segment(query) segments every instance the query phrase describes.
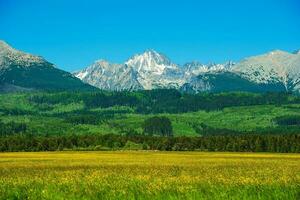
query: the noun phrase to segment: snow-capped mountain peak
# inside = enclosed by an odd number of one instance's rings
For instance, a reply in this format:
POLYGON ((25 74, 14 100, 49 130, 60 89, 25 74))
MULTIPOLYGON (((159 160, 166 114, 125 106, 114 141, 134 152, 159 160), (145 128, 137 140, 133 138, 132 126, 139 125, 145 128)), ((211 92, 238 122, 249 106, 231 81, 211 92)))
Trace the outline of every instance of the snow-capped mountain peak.
POLYGON ((106 68, 110 67, 111 63, 108 63, 110 62, 104 59, 99 59, 101 60, 96 60, 94 64, 92 64, 96 67, 106 68))
POLYGON ((134 68, 139 72, 150 72, 159 75, 161 75, 164 71, 166 67, 174 67, 175 65, 171 63, 171 61, 165 56, 159 53, 154 50, 148 50, 141 54, 138 54, 129 59, 125 64, 134 68))
POLYGON ((139 61, 141 60, 149 62, 153 61, 154 62, 158 64, 162 64, 169 65, 171 64, 171 61, 167 57, 160 53, 152 49, 150 49, 145 51, 141 54, 137 54, 132 57, 132 58, 127 61, 128 62, 132 60, 133 61, 139 61))
POLYGON ((138 74, 137 78, 138 82, 142 85, 144 89, 149 89, 167 87, 179 87, 182 82, 180 74, 181 74, 181 69, 175 64, 170 61, 170 59, 154 50, 147 50, 141 54, 135 55, 125 62, 125 65, 132 68, 138 74))

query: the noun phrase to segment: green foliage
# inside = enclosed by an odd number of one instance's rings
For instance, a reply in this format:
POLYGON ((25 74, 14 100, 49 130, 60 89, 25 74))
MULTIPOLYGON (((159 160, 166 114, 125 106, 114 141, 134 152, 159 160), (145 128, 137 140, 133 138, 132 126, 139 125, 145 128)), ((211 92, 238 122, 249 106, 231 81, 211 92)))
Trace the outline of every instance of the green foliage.
POLYGON ((120 149, 133 150, 140 150, 144 149, 169 151, 173 150, 178 151, 207 151, 254 152, 272 152, 293 153, 300 152, 300 134, 278 135, 230 135, 214 136, 192 137, 157 137, 140 135, 130 136, 109 134, 111 135, 80 135, 58 136, 44 136, 22 135, 18 135, 4 136, 0 137, 0 151, 54 151, 67 149, 80 150, 116 150, 120 149))
MULTIPOLYGON (((266 93, 262 94, 248 93, 237 93, 201 94, 196 95, 186 94, 182 94, 175 90, 154 90, 152 91, 124 92, 72 92, 26 93, 4 94, 0 95, 0 119, 4 124, 12 123, 20 123, 26 125, 26 131, 22 134, 45 135, 70 135, 74 134, 83 135, 98 134, 96 135, 113 134, 118 134, 132 136, 144 133, 144 125, 146 120, 153 117, 166 117, 171 121, 173 133, 174 137, 187 136, 192 137, 204 135, 252 134, 295 134, 300 132, 300 126, 280 125, 274 119, 281 116, 298 116, 300 110, 299 97, 290 94, 282 93, 266 93)), ((16 134, 15 131, 6 131, 4 135, 16 134)))
POLYGON ((101 120, 96 117, 92 115, 74 115, 76 116, 71 116, 66 118, 66 122, 74 124, 94 124, 94 125, 99 123, 100 121, 101 120))
POLYGON ((292 116, 284 116, 276 117, 274 120, 278 125, 283 126, 291 126, 293 125, 300 126, 300 115, 296 115, 292 116))
POLYGON ((171 122, 167 117, 162 116, 162 117, 155 116, 150 118, 146 119, 143 125, 144 133, 152 136, 153 135, 169 136, 173 136, 173 130, 171 122))
POLYGON ((199 128, 199 126, 194 126, 195 131, 200 134, 207 135, 215 135, 213 134, 222 135, 239 134, 241 134, 237 131, 224 128, 217 128, 211 127, 205 124, 206 123, 201 123, 199 128))
POLYGON ((112 150, 110 148, 99 145, 96 145, 93 150, 96 151, 107 151, 112 150))
MULTIPOLYGON (((225 72, 221 73, 209 73, 203 74, 198 76, 198 79, 204 81, 209 80, 209 82, 212 86, 211 91, 214 92, 226 92, 239 91, 260 92, 266 92, 271 91, 276 92, 285 91, 285 86, 281 83, 263 84, 262 82, 261 84, 255 83, 241 77, 241 76, 234 73, 228 72, 225 72)), ((194 91, 190 91, 190 88, 186 87, 187 92, 192 92, 194 91)))
POLYGON ((142 150, 143 148, 143 144, 139 144, 131 141, 127 141, 123 148, 125 150, 142 150))
POLYGON ((69 73, 59 69, 55 68, 51 63, 46 62, 41 64, 36 64, 29 66, 23 67, 25 66, 20 66, 16 64, 10 66, 10 70, 4 70, 0 77, 0 81, 2 85, 8 84, 23 88, 23 90, 28 89, 26 90, 55 91, 95 91, 99 90, 94 87, 84 83, 80 80, 69 73))
POLYGON ((125 92, 86 92, 82 93, 76 92, 72 93, 67 92, 61 93, 42 93, 30 96, 28 101, 38 104, 44 104, 46 103, 51 105, 60 104, 68 104, 76 102, 83 102, 87 109, 99 108, 108 108, 116 106, 123 106, 135 109, 136 113, 144 114, 169 113, 179 113, 192 112, 202 110, 210 111, 215 110, 220 110, 227 107, 238 106, 263 105, 278 105, 294 103, 300 103, 300 98, 296 97, 290 98, 291 95, 284 93, 268 93, 258 94, 238 92, 232 93, 228 93, 208 94, 204 93, 195 95, 189 94, 183 94, 175 90, 151 90, 149 91, 125 92))
POLYGON ((0 136, 3 135, 9 135, 19 133, 25 133, 27 128, 26 124, 24 123, 17 123, 13 121, 12 122, 4 123, 0 121, 0 136))

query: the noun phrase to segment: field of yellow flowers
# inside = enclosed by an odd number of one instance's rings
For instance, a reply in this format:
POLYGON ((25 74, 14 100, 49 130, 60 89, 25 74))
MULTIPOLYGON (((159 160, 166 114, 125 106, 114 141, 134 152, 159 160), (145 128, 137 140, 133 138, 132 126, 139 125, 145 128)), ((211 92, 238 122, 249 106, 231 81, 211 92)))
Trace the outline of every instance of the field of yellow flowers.
POLYGON ((115 199, 213 199, 285 199, 300 199, 300 154, 239 153, 214 153, 192 152, 51 152, 42 152, 38 153, 0 153, 0 199, 7 199, 115 199))

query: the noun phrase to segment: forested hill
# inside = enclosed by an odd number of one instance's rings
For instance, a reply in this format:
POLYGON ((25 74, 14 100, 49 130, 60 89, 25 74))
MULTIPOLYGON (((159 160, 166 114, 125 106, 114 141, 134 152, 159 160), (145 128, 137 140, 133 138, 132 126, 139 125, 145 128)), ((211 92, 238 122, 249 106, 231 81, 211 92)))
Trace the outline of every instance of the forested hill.
POLYGON ((0 135, 26 134, 41 135, 64 135, 75 134, 79 135, 92 134, 102 135, 107 134, 134 135, 146 134, 157 135, 180 136, 226 135, 247 134, 284 134, 300 132, 300 97, 285 93, 264 93, 260 94, 250 93, 225 93, 213 94, 209 93, 195 94, 183 94, 175 90, 152 90, 148 91, 126 92, 108 92, 104 91, 94 92, 61 92, 0 94, 0 135))
POLYGON ((92 91, 97 89, 89 85, 84 83, 79 79, 74 76, 70 73, 57 68, 55 65, 49 62, 43 58, 39 56, 37 56, 17 50, 10 46, 5 42, 0 40, 0 92, 32 91, 58 91, 56 90, 65 91, 70 91, 74 90, 79 91, 92 91))
POLYGON ((115 149, 142 147, 148 149, 171 150, 176 149, 180 150, 211 149, 231 151, 259 151, 298 152, 300 127, 300 97, 285 93, 244 93, 239 92, 221 93, 182 94, 176 90, 156 90, 129 92, 109 92, 105 91, 93 92, 48 92, 0 94, 0 150, 5 151, 34 150, 51 150, 68 148, 83 148, 92 150, 99 149, 95 146, 101 145, 101 149, 115 149), (290 148, 278 149, 281 143, 290 148), (222 145, 214 146, 216 142, 222 142, 222 145), (94 142, 90 142, 94 138, 98 140, 94 142), (292 139, 297 138, 296 144, 292 139), (223 135, 227 138, 223 142, 223 135))
POLYGON ((32 103, 52 105, 57 104, 66 104, 83 102, 86 109, 101 108, 107 108, 115 106, 125 106, 133 109, 135 113, 149 114, 152 113, 179 113, 192 112, 202 110, 209 111, 216 110, 220 110, 227 107, 258 105, 278 105, 296 103, 300 103, 300 97, 292 95, 288 93, 252 93, 240 92, 218 93, 185 94, 173 89, 158 89, 154 90, 149 90, 133 92, 110 92, 106 91, 94 92, 72 92, 50 93, 36 93, 28 96, 29 101, 32 103))

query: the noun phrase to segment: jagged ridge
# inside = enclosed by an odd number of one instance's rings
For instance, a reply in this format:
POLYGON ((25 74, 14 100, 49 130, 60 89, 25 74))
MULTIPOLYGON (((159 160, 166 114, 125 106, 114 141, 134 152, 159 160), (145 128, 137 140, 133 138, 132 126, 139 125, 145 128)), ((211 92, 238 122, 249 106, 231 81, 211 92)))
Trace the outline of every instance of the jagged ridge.
POLYGON ((135 55, 129 59, 123 64, 111 64, 106 61, 104 62, 96 62, 90 66, 73 74, 85 82, 102 89, 117 90, 134 90, 145 89, 147 90, 159 88, 173 88, 178 89, 192 77, 201 73, 208 72, 215 72, 228 69, 233 66, 233 62, 226 63, 225 65, 217 64, 204 65, 198 62, 193 62, 185 64, 183 67, 171 62, 169 58, 153 50, 148 50, 143 53, 135 55), (117 83, 122 83, 119 87, 115 87, 117 83), (126 70, 131 71, 128 74, 126 70))
POLYGON ((206 65, 196 61, 187 63, 183 67, 173 63, 165 56, 153 50, 148 50, 143 53, 135 55, 123 64, 108 64, 109 68, 100 65, 94 64, 75 74, 75 75, 83 80, 83 81, 103 89, 118 90, 133 90, 144 89, 167 88, 175 88, 184 91, 194 92, 211 91, 227 91, 234 90, 257 91, 286 91, 299 92, 300 88, 300 51, 296 51, 292 53, 277 50, 261 55, 247 58, 236 64, 232 62, 228 62, 224 64, 210 64, 206 65), (123 72, 123 68, 133 72, 127 75, 123 72), (108 80, 106 70, 111 72, 108 80), (113 86, 117 83, 123 83, 118 87, 113 86), (118 79, 122 76, 122 80, 118 79))

